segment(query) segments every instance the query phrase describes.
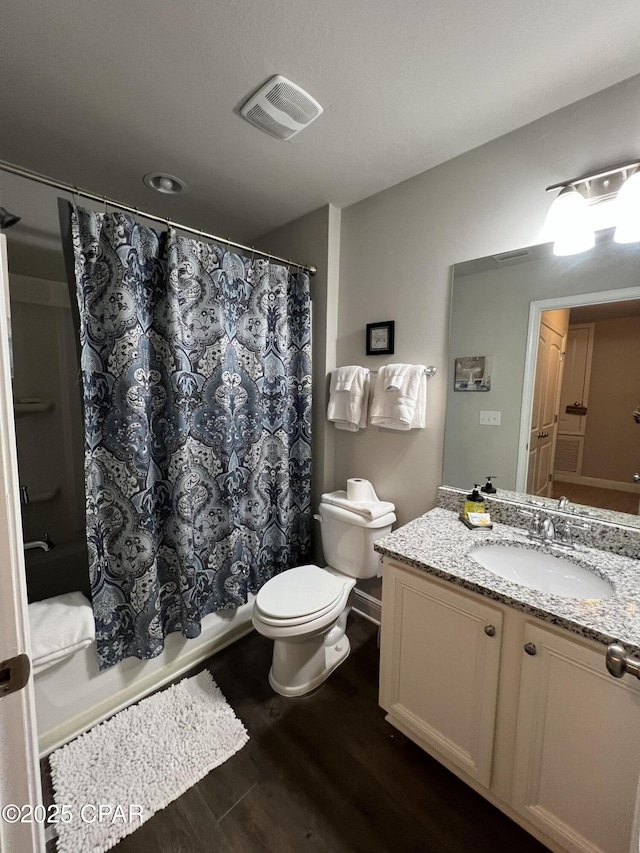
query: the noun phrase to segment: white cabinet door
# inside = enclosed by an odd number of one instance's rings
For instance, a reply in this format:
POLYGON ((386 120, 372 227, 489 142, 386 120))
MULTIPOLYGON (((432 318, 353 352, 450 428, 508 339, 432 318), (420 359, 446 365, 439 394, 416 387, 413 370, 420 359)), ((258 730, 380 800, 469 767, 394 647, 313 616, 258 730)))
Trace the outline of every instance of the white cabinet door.
POLYGON ((490 785, 500 657, 502 615, 498 609, 475 601, 462 594, 392 564, 386 564, 384 570, 381 645, 380 705, 389 713, 389 722, 397 721, 425 742, 471 777, 486 786, 490 785))
POLYGON ((638 853, 637 839, 633 842, 633 826, 640 765, 640 684, 629 677, 617 680, 608 674, 605 665, 605 649, 598 651, 529 623, 525 631, 525 642, 535 645, 535 655, 523 654, 514 773, 513 805, 520 813, 568 850, 595 853, 638 853))

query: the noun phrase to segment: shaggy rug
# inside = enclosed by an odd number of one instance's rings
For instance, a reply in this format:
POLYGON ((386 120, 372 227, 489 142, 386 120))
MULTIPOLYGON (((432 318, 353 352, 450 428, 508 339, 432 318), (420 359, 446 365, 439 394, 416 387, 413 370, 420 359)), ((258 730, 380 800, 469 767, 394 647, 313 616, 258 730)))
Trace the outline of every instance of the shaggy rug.
POLYGON ((249 739, 243 724, 236 716, 208 671, 204 671, 127 708, 50 755, 51 772, 57 811, 58 853, 103 853, 177 798, 212 770, 236 753, 249 739))

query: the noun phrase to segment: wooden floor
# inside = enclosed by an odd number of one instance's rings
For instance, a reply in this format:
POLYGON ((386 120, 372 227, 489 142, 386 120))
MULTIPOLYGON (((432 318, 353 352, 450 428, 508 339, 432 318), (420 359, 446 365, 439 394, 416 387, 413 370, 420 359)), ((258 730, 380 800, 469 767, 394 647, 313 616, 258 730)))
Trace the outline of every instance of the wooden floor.
POLYGON ((352 615, 348 628, 353 654, 317 691, 306 697, 288 700, 273 693, 267 681, 273 644, 254 632, 210 659, 207 666, 251 736, 247 746, 112 849, 119 853, 218 853, 240 853, 320 851, 343 853, 347 851, 433 853, 542 853, 546 849, 384 721, 384 713, 377 703, 378 655, 376 626, 352 615))
POLYGON ((559 481, 554 481, 552 489, 552 498, 559 499, 562 495, 567 496, 572 503, 584 505, 637 515, 640 511, 639 501, 640 495, 640 489, 636 492, 627 492, 559 481))

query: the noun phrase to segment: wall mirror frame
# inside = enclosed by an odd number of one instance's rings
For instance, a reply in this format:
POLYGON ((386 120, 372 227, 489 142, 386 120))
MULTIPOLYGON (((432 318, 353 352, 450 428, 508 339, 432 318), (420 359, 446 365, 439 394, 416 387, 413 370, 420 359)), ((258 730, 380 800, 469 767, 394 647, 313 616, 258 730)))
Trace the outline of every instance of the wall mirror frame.
MULTIPOLYGON (((453 269, 448 367, 450 380, 447 395, 443 480, 444 485, 467 489, 487 475, 496 475, 498 489, 515 492, 514 500, 526 493, 528 455, 527 445, 531 423, 533 389, 540 318, 543 311, 640 299, 640 246, 636 244, 621 245, 613 242, 613 229, 597 232, 595 248, 579 255, 561 258, 553 255, 551 244, 540 244, 455 265, 453 269), (455 359, 477 353, 493 356, 492 390, 484 395, 455 394, 453 390, 453 367, 455 359), (500 426, 480 426, 480 410, 500 413, 500 426)), ((638 528, 640 516, 615 512, 619 522, 638 528)), ((640 399, 640 370, 628 378, 640 399)), ((634 426, 638 433, 638 455, 633 464, 640 470, 640 427, 634 426)), ((633 405, 627 414, 631 423, 633 405)))

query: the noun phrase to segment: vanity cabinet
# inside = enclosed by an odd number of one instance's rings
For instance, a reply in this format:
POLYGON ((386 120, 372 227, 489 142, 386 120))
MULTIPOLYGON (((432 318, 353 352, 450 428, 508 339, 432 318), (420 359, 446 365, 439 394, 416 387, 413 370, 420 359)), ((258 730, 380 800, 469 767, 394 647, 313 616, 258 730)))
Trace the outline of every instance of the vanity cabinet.
POLYGON ((537 621, 525 613, 435 578, 385 557, 381 641, 380 704, 388 712, 386 719, 557 853, 638 853, 636 802, 640 772, 640 683, 628 677, 618 680, 606 673, 604 646, 537 621))
POLYGON ((425 582, 424 578, 392 565, 385 566, 383 612, 393 614, 383 622, 381 640, 381 686, 380 703, 397 720, 403 723, 470 776, 484 785, 489 785, 491 774, 502 629, 502 615, 499 609, 479 601, 467 599, 454 591, 425 582))
POLYGON ((637 853, 638 841, 632 842, 640 759, 640 691, 637 681, 630 678, 614 679, 605 668, 605 653, 533 624, 525 626, 525 641, 536 654, 523 656, 522 663, 513 782, 513 807, 569 850, 603 853, 637 853))

